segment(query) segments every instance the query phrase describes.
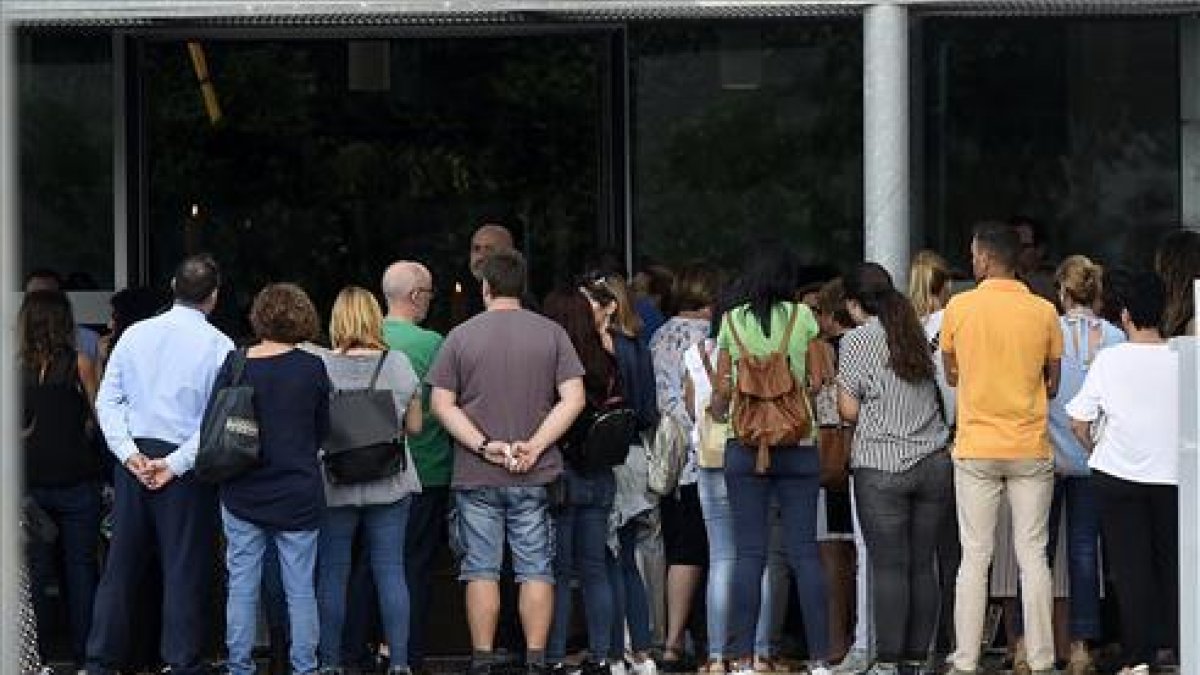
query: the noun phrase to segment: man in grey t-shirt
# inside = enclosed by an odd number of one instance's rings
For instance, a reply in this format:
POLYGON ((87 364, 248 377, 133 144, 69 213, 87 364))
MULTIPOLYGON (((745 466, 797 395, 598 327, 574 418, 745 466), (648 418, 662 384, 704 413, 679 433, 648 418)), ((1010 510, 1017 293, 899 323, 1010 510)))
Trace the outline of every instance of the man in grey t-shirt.
POLYGON ((529 674, 546 672, 544 654, 553 608, 553 547, 546 487, 562 471, 562 458, 555 444, 584 408, 583 367, 565 331, 555 323, 520 307, 525 284, 525 265, 521 254, 507 249, 485 258, 479 267, 487 310, 451 331, 426 379, 433 388, 431 402, 434 413, 456 441, 453 484, 456 512, 451 534, 461 552, 460 580, 467 581, 466 601, 473 651, 471 675, 485 675, 490 671, 500 602, 498 582, 507 538, 520 591, 521 618, 528 649, 526 659, 529 674))

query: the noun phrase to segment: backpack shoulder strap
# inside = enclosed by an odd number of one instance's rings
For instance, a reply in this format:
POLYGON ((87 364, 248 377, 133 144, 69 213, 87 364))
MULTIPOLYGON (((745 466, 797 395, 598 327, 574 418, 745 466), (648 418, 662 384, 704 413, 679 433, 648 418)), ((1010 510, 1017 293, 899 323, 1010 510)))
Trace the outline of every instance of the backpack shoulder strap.
POLYGON ((736 327, 736 322, 734 318, 734 311, 729 311, 724 320, 728 322, 731 334, 739 350, 739 356, 747 356, 749 355, 746 347, 736 327))
POLYGON ((376 384, 385 362, 389 353, 389 350, 384 350, 379 359, 374 370, 367 388, 372 390, 376 388, 376 384))
POLYGON ((793 310, 781 343, 777 351, 782 354, 786 355, 788 351, 792 334, 795 326, 797 322, 800 309, 799 305, 794 305, 793 310))
POLYGON ((246 363, 248 359, 248 348, 240 348, 235 351, 231 368, 231 376, 230 385, 235 387, 240 384, 246 363))

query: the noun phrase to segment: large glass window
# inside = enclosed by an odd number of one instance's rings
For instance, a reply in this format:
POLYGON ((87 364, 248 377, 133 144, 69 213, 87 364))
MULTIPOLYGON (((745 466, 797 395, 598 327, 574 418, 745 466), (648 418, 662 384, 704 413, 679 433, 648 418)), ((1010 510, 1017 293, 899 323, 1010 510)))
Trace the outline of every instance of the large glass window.
POLYGON ((19 221, 21 229, 21 271, 23 275, 45 267, 58 272, 77 290, 114 287, 113 186, 113 91, 111 38, 106 35, 24 32, 17 36, 16 82, 19 153, 19 221))
POLYGON ((843 22, 701 23, 647 24, 630 28, 633 119, 633 223, 637 254, 673 264, 698 257, 725 264, 738 264, 745 241, 759 235, 777 235, 788 239, 809 262, 842 262, 862 256, 862 55, 860 21, 843 22))
POLYGON ((433 326, 443 328, 463 315, 478 290, 467 269, 469 236, 484 221, 508 225, 529 260, 535 294, 580 270, 582 260, 610 230, 605 158, 609 35, 583 34, 486 38, 354 40, 152 42, 144 47, 148 223, 152 281, 162 281, 184 251, 211 250, 227 270, 232 302, 223 302, 222 319, 235 334, 255 292, 270 280, 298 281, 325 312, 339 288, 350 282, 377 290, 381 272, 395 259, 425 261, 436 278, 433 326))
POLYGON ((971 226, 976 220, 1026 214, 1045 223, 1048 266, 1067 254, 1084 253, 1112 265, 1146 265, 1162 232, 1179 224, 1179 79, 1177 26, 1174 20, 1115 20, 1053 19, 989 20, 933 19, 924 25, 925 243, 957 259, 966 269, 971 226))

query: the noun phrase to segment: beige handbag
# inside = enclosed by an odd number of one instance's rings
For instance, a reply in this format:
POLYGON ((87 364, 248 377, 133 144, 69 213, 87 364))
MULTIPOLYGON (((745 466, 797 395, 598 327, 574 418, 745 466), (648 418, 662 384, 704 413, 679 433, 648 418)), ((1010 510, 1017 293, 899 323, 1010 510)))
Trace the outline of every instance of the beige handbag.
MULTIPOLYGON (((708 402, 704 404, 701 418, 698 422, 699 428, 699 441, 697 451, 697 465, 703 469, 719 469, 724 467, 724 459, 726 442, 728 438, 728 423, 715 420, 709 410, 708 402)), ((702 342, 698 347, 699 354, 707 376, 710 382, 715 384, 716 378, 709 351, 702 342)))

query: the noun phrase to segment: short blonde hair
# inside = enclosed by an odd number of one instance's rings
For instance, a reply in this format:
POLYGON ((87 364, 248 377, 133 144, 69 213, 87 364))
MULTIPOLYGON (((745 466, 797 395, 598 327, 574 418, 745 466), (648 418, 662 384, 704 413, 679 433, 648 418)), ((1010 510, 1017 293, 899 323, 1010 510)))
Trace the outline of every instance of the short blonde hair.
POLYGON ((331 346, 336 350, 356 348, 386 349, 382 334, 383 318, 382 310, 375 296, 364 288, 352 285, 342 289, 335 300, 331 311, 330 332, 331 346))
POLYGON ((925 317, 938 310, 941 297, 953 277, 946 260, 934 251, 922 250, 914 257, 910 271, 909 297, 919 317, 925 317))

